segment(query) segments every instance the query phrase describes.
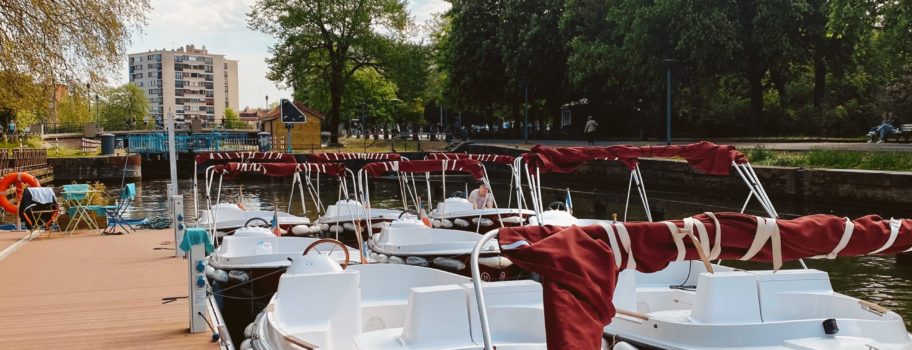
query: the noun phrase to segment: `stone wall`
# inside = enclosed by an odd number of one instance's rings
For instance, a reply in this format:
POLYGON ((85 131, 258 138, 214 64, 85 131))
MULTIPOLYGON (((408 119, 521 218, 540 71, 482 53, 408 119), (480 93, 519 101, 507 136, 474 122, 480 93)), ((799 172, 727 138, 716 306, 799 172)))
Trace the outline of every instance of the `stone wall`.
POLYGON ((109 180, 120 180, 125 172, 127 179, 137 179, 141 177, 142 173, 141 169, 142 161, 140 156, 135 154, 124 156, 102 156, 67 158, 49 158, 48 163, 54 168, 54 179, 59 184, 68 183, 72 181, 81 182, 87 182, 109 180))

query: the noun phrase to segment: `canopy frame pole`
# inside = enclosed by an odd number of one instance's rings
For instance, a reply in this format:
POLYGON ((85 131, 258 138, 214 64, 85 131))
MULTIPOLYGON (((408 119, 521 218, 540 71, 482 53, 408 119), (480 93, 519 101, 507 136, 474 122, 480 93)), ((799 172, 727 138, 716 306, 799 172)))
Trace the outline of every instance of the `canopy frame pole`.
POLYGON ((507 208, 512 208, 513 193, 514 183, 514 178, 512 175, 514 171, 512 164, 510 167, 511 169, 511 174, 508 193, 508 203, 507 208))
POLYGON ((739 165, 734 162, 733 161, 733 165, 736 171, 748 187, 749 189, 758 200, 758 201, 770 217, 774 218, 778 218, 778 214, 772 209, 771 205, 763 195, 763 194, 760 192, 764 190, 756 183, 754 178, 749 174, 748 174, 746 169, 742 169, 739 165))
POLYGON ((538 217, 539 225, 542 225, 542 213, 540 201, 535 190, 535 182, 533 179, 534 176, 529 169, 527 164, 525 164, 525 172, 528 184, 527 187, 529 188, 530 196, 530 200, 532 203, 533 209, 537 217, 538 217))
MULTIPOLYGON (((427 195, 428 211, 432 210, 432 194, 430 182, 430 174, 429 172, 425 172, 425 178, 427 195)), ((438 217, 442 214, 438 213, 436 214, 438 217)))
POLYGON ((744 163, 742 166, 747 170, 751 177, 759 188, 765 200, 769 206, 775 218, 779 218, 778 213, 772 203, 762 183, 757 176, 752 166, 748 163, 744 163))
MULTIPOLYGON (((299 175, 296 171, 292 176, 292 183, 286 212, 290 214, 291 212, 291 205, 293 202, 293 200, 298 178, 299 178, 299 175)), ((304 213, 306 214, 306 208, 304 213)), ((302 203, 303 201, 303 196, 302 198, 302 203)))
POLYGON ((627 218, 629 209, 629 204, 632 192, 632 188, 635 175, 635 171, 631 171, 630 174, 628 184, 628 189, 625 203, 623 219, 624 222, 627 222, 627 218))
POLYGON ((746 199, 744 202, 740 211, 741 214, 744 214, 748 205, 749 205, 750 201, 753 197, 754 196, 754 192, 753 191, 749 191, 746 199))
POLYGON ((441 161, 442 165, 441 170, 441 174, 443 197, 444 199, 442 203, 440 212, 437 219, 442 219, 446 212, 446 201, 447 197, 446 188, 446 169, 449 162, 445 159, 441 161))
MULTIPOLYGON (((482 163, 481 167, 484 175, 482 179, 483 182, 488 189, 488 195, 490 195, 492 199, 493 205, 495 209, 499 209, 496 198, 494 195, 492 187, 485 167, 482 163)), ((503 220, 500 210, 495 210, 498 220, 500 227, 504 227, 503 220)), ((480 232, 481 214, 479 216, 479 226, 477 227, 476 232, 480 232)))
POLYGON ((653 220, 650 206, 649 205, 644 183, 642 178, 642 174, 638 162, 635 166, 636 177, 635 181, 640 194, 641 200, 646 213, 646 216, 649 222, 653 222, 653 220))
POLYGON ((481 239, 476 243, 471 253, 470 260, 473 286, 477 304, 481 326, 484 345, 484 350, 494 350, 493 339, 491 333, 488 317, 486 310, 486 305, 482 289, 481 276, 479 264, 479 256, 483 245, 493 238, 497 237, 499 230, 493 230, 483 235, 481 239))

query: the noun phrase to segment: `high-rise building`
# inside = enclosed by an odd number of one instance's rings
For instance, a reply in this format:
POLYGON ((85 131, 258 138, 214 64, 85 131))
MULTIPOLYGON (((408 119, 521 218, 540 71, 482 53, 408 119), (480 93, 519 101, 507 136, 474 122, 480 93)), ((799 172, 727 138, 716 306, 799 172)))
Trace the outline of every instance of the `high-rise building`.
POLYGON ((193 44, 174 50, 160 50, 129 54, 129 81, 135 84, 145 91, 150 104, 150 113, 160 125, 169 112, 174 112, 176 124, 182 126, 194 117, 200 118, 204 125, 213 126, 222 124, 225 109, 229 107, 238 111, 238 61, 225 59, 224 55, 210 54, 204 46, 198 50, 193 44))

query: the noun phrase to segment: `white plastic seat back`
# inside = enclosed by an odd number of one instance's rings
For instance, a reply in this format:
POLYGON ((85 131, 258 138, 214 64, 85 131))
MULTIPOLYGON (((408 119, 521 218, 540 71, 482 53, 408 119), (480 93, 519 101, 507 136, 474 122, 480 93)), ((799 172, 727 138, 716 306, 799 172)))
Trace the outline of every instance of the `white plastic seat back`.
POLYGON ((354 349, 353 338, 361 333, 361 315, 360 311, 361 297, 359 286, 360 273, 352 271, 294 275, 285 274, 280 279, 279 287, 274 300, 275 305, 274 320, 289 335, 313 342, 326 342, 323 344, 314 344, 324 349, 354 349))
POLYGON ((412 288, 401 338, 402 343, 410 347, 432 349, 464 347, 472 344, 469 328, 469 318, 464 289, 458 285, 442 285, 438 286, 420 287, 412 288))
POLYGON ((757 323, 762 322, 757 287, 757 275, 747 272, 718 272, 714 274, 706 273, 700 274, 691 317, 693 321, 701 323, 716 324, 757 323))
MULTIPOLYGON (((545 343, 544 313, 543 309, 541 284, 530 280, 495 282, 484 283, 482 287, 484 292, 486 308, 493 338, 495 344, 500 343, 545 343)), ((469 311, 472 340, 478 344, 483 344, 483 340, 473 284, 462 284, 469 301, 469 311)))

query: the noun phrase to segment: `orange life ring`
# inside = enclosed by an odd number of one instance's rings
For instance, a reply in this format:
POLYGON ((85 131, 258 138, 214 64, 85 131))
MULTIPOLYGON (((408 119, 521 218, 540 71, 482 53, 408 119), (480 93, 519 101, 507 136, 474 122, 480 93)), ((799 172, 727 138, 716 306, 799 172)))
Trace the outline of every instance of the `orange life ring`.
POLYGON ((17 201, 21 200, 24 189, 23 184, 27 184, 31 187, 40 187, 41 185, 35 177, 25 172, 16 172, 10 173, 0 179, 0 191, 4 191, 0 197, 0 205, 7 213, 18 214, 18 204, 13 205, 7 197, 5 191, 9 189, 10 185, 15 184, 16 188, 16 194, 15 194, 17 201))

